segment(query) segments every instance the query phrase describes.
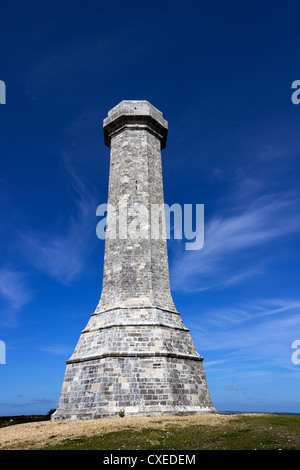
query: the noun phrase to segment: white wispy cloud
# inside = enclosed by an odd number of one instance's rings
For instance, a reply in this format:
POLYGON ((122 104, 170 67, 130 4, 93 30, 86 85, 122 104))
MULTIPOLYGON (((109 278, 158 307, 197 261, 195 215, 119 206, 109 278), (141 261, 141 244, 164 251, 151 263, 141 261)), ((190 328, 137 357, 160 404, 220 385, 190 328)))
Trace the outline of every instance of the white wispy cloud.
MULTIPOLYGON (((9 267, 2 267, 0 270, 0 296, 7 304, 9 308, 13 311, 18 311, 32 299, 33 292, 29 286, 28 287, 27 277, 25 274, 9 267)), ((3 316, 5 313, 3 310, 3 316)), ((6 320, 10 320, 7 317, 6 320)))
POLYGON ((43 271, 63 284, 68 284, 82 273, 83 266, 94 245, 93 241, 96 242, 95 229, 95 215, 97 206, 95 197, 92 191, 87 188, 75 172, 68 158, 64 159, 69 185, 71 189, 72 199, 71 203, 75 209, 74 215, 69 215, 65 222, 64 227, 54 232, 53 228, 47 231, 28 231, 20 235, 22 244, 22 251, 37 269, 43 271))
POLYGON ((222 388, 225 390, 230 391, 240 391, 239 387, 238 386, 230 385, 226 385, 222 388))
POLYGON ((59 344, 49 344, 51 345, 47 345, 40 349, 42 351, 52 355, 60 355, 64 356, 71 355, 73 351, 74 347, 74 346, 59 344))
MULTIPOLYGON (((218 329, 224 330, 251 322, 261 320, 268 320, 266 317, 274 316, 275 320, 278 318, 287 323, 289 318, 287 315, 283 316, 289 312, 300 312, 300 300, 290 299, 270 298, 272 299, 254 299, 256 300, 248 303, 241 303, 233 307, 226 307, 218 309, 210 309, 206 311, 205 316, 206 316, 205 325, 208 327, 212 326, 218 329)), ((291 319, 293 322, 293 315, 291 319)))
MULTIPOLYGON (((25 402, 16 403, 18 402, 0 402, 0 406, 10 407, 14 407, 18 408, 21 407, 25 407, 35 405, 52 404, 56 402, 52 399, 46 398, 38 398, 28 402, 23 403, 25 402)), ((21 397, 24 395, 18 395, 21 397)))
POLYGON ((252 375, 258 378, 260 369, 263 376, 269 374, 268 368, 275 366, 288 370, 292 370, 294 374, 298 372, 291 362, 292 343, 295 339, 299 339, 300 325, 300 299, 291 299, 272 298, 268 299, 256 299, 251 302, 237 305, 227 308, 206 310, 201 321, 194 319, 189 326, 193 333, 193 338, 201 355, 203 351, 211 351, 215 355, 222 354, 220 359, 212 359, 208 361, 209 369, 220 378, 232 377, 238 375, 242 377, 252 375))
POLYGON ((272 241, 300 231, 300 216, 295 214, 296 196, 292 193, 271 194, 253 197, 246 206, 243 195, 236 201, 231 200, 231 204, 205 223, 205 239, 202 250, 182 251, 174 257, 171 267, 171 274, 172 288, 177 290, 198 291, 229 286, 238 283, 251 276, 258 275, 264 272, 264 263, 255 256, 255 248, 264 246, 268 243, 270 249, 272 241), (248 259, 246 264, 243 259, 242 255, 247 255, 248 259), (251 252, 252 259, 248 258, 251 252))

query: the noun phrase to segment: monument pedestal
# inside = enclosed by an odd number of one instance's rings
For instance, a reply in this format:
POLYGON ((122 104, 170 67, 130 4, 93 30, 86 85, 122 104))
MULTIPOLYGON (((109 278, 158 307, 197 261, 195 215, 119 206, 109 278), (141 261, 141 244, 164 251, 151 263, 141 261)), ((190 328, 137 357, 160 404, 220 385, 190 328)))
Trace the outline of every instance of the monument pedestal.
POLYGON ((188 330, 182 323, 179 313, 164 311, 157 308, 145 308, 140 309, 122 308, 92 315, 87 327, 82 333, 73 355, 67 362, 67 368, 59 405, 53 419, 100 418, 117 415, 123 410, 126 416, 133 415, 199 413, 215 411, 211 403, 201 356, 197 353, 188 330))

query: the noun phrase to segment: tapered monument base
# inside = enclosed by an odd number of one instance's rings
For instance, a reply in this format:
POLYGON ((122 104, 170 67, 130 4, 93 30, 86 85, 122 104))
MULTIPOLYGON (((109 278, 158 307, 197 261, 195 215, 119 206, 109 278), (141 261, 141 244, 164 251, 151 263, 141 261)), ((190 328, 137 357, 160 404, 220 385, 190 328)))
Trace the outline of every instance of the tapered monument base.
POLYGON ((51 420, 74 419, 92 419, 133 415, 138 416, 148 415, 209 413, 215 412, 210 399, 203 366, 201 360, 162 356, 152 357, 137 356, 133 357, 110 357, 68 364, 63 389, 58 407, 51 420))

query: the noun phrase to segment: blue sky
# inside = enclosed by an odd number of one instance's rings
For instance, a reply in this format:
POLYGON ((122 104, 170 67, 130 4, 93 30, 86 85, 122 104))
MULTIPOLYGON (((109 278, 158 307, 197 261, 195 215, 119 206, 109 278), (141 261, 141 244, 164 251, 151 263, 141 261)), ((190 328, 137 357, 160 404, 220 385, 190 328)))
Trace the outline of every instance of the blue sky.
POLYGON ((1 165, 0 182, 1 219, 0 312, 0 339, 6 343, 6 364, 0 364, 0 415, 46 413, 57 405, 65 370, 65 365, 100 298, 102 281, 104 242, 96 238, 96 207, 107 200, 109 161, 109 150, 103 142, 102 122, 110 109, 124 99, 146 99, 162 111, 169 124, 168 146, 162 153, 165 203, 205 204, 205 241, 202 251, 185 251, 185 240, 170 240, 168 244, 171 288, 174 300, 199 352, 205 359, 204 364, 214 406, 219 410, 299 412, 300 365, 292 363, 292 342, 300 339, 299 249, 300 227, 299 201, 300 107, 291 103, 292 82, 300 78, 299 2, 175 1, 117 2, 92 1, 14 2, 1 5, 0 28, 1 59, 0 78, 6 82, 6 105, 0 106, 1 165))

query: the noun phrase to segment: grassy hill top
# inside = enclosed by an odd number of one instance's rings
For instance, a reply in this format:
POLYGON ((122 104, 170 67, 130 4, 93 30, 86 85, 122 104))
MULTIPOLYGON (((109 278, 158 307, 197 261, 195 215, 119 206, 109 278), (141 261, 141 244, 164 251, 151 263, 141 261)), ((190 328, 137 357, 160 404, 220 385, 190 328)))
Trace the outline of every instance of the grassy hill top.
POLYGON ((210 415, 136 417, 129 417, 99 420, 88 420, 51 422, 48 417, 31 417, 32 422, 14 424, 18 417, 11 417, 14 421, 0 420, 0 450, 9 449, 76 450, 205 450, 300 450, 300 416, 294 415, 260 414, 234 414, 230 415, 216 414, 210 415))

